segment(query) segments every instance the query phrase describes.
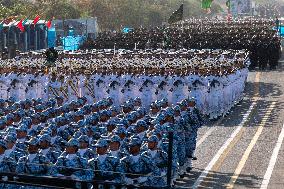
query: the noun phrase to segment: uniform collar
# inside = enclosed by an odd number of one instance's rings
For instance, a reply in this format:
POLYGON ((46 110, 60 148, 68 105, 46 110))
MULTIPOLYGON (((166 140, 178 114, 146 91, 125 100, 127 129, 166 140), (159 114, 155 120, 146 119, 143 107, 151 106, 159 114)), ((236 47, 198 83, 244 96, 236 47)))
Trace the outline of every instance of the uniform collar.
POLYGON ((107 156, 107 154, 103 154, 105 155, 98 155, 98 159, 100 162, 104 162, 107 156))
POLYGON ((50 148, 45 148, 47 149, 41 149, 40 152, 41 153, 44 155, 45 155, 49 152, 50 148))
POLYGON ((69 160, 73 160, 76 156, 76 154, 69 154, 65 157, 69 160))
POLYGON ((87 148, 83 149, 79 149, 78 152, 79 153, 81 157, 86 153, 87 149, 87 148))

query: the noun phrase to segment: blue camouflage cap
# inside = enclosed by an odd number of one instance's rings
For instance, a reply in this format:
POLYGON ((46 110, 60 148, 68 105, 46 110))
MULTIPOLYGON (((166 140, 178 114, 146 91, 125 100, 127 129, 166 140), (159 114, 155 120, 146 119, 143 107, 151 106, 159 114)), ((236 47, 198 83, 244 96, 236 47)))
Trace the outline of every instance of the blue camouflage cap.
POLYGON ((134 98, 133 102, 136 103, 137 102, 141 103, 141 98, 139 97, 135 97, 137 98, 134 98))
POLYGON ((122 133, 126 134, 126 129, 123 124, 118 124, 117 123, 116 128, 114 131, 115 134, 124 134, 122 133))
POLYGON ((136 125, 137 127, 141 127, 148 128, 148 126, 146 122, 147 121, 142 120, 138 120, 140 121, 137 121, 136 125))
POLYGON ((24 150, 27 148, 26 144, 23 142, 17 142, 16 145, 17 148, 24 150))
POLYGON ((4 104, 5 102, 5 100, 4 99, 0 99, 0 104, 4 104))
POLYGON ((5 141, 1 139, 0 142, 0 147, 5 148, 3 149, 7 149, 7 145, 5 141))
POLYGON ((73 135, 73 138, 78 138, 82 135, 84 134, 80 131, 76 131, 73 135))
POLYGON ((79 106, 83 106, 87 100, 86 97, 82 97, 78 99, 77 102, 77 103, 79 106))
POLYGON ((46 107, 44 105, 40 104, 36 106, 33 108, 36 110, 44 110, 46 107))
POLYGON ((138 114, 141 115, 146 115, 146 108, 144 107, 139 107, 137 110, 138 114))
POLYGON ((0 127, 3 127, 6 123, 6 118, 2 117, 1 119, 0 117, 0 127))
POLYGON ((105 139, 99 139, 95 145, 93 146, 98 147, 107 147, 108 145, 108 141, 105 139))
POLYGON ((14 119, 14 115, 11 113, 10 113, 6 115, 6 119, 9 120, 10 120, 14 119))
POLYGON ((108 119, 107 126, 116 125, 118 122, 118 120, 114 119, 110 119, 109 121, 108 119))
POLYGON ((140 146, 141 145, 141 141, 138 136, 134 136, 132 137, 131 137, 129 142, 128 145, 131 146, 138 146, 136 145, 140 146))
POLYGON ((16 127, 12 126, 10 126, 6 128, 6 133, 8 134, 12 133, 16 133, 16 127))
POLYGON ((128 102, 124 103, 123 105, 120 105, 124 108, 128 108, 133 109, 134 107, 133 103, 128 102))
POLYGON ((15 103, 16 102, 16 98, 12 97, 9 97, 6 101, 11 103, 15 103))
POLYGON ((31 103, 33 103, 31 99, 28 98, 25 100, 26 104, 31 105, 33 104, 31 103))
POLYGON ((40 135, 39 142, 48 141, 46 142, 51 142, 51 138, 50 135, 45 134, 41 136, 40 135))
POLYGON ((86 135, 82 135, 78 138, 79 142, 84 142, 88 143, 89 141, 89 137, 86 135))
POLYGON ((32 137, 29 141, 26 141, 26 144, 35 146, 38 145, 39 141, 36 137, 32 137))
POLYGON ((100 114, 101 118, 102 116, 106 116, 110 117, 111 115, 111 111, 109 110, 103 110, 100 114))
POLYGON ((110 110, 113 112, 119 113, 120 111, 120 107, 118 106, 114 106, 110 107, 110 110))
POLYGON ((188 100, 186 99, 184 100, 186 100, 189 102, 196 102, 196 98, 194 97, 189 98, 188 100))
POLYGON ((110 140, 112 142, 120 142, 121 140, 121 138, 117 135, 113 135, 110 140))
POLYGON ((34 101, 39 104, 43 103, 43 99, 42 98, 38 98, 34 101))
POLYGON ((16 113, 17 114, 18 114, 20 118, 21 116, 21 118, 25 116, 26 114, 26 112, 22 109, 18 109, 16 113))
POLYGON ((28 130, 28 126, 26 124, 23 124, 19 125, 19 126, 16 130, 16 131, 21 132, 22 131, 23 132, 27 132, 28 130))
POLYGON ((74 146, 79 147, 79 141, 76 139, 72 138, 67 142, 66 146, 70 146, 68 147, 74 146))
POLYGON ((17 138, 15 134, 9 133, 11 134, 8 134, 5 138, 4 137, 5 141, 10 142, 16 142, 17 138))
POLYGON ((157 136, 155 135, 151 135, 148 139, 147 141, 150 142, 159 142, 159 140, 157 136))
POLYGON ((165 114, 168 116, 174 116, 174 109, 170 107, 168 107, 167 109, 166 107, 165 114))
POLYGON ((173 108, 175 112, 180 112, 181 111, 181 107, 178 105, 177 105, 173 108))

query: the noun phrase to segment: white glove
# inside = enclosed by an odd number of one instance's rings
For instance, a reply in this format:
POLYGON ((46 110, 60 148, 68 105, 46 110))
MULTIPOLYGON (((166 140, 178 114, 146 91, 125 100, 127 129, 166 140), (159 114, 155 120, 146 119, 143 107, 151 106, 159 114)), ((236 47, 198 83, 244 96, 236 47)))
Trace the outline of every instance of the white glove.
POLYGON ((148 178, 146 177, 140 177, 137 179, 138 183, 142 183, 146 182, 148 178))
POLYGON ((65 175, 60 174, 56 174, 55 176, 60 177, 64 177, 65 175))
POLYGON ((126 184, 131 185, 134 183, 132 179, 128 178, 125 178, 125 180, 126 184))
POLYGON ((8 177, 7 176, 3 176, 2 179, 2 181, 8 181, 8 177))
POLYGON ((166 171, 162 171, 161 174, 162 177, 167 175, 167 172, 166 171))
POLYGON ((79 180, 78 177, 72 174, 71 177, 73 180, 79 180))

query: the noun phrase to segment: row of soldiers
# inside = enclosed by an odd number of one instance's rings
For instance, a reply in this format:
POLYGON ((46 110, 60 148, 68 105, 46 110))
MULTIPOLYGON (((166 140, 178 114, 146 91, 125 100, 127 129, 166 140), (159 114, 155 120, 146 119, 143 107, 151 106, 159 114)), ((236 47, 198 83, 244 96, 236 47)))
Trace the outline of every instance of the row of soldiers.
POLYGON ((148 29, 144 28, 138 28, 128 33, 117 32, 111 36, 107 33, 101 33, 97 39, 83 44, 82 49, 109 49, 113 48, 136 49, 155 49, 159 48, 168 49, 179 49, 183 48, 190 49, 238 49, 236 50, 245 49, 250 51, 251 69, 257 66, 264 69, 269 65, 270 68, 274 68, 277 66, 281 53, 280 54, 281 49, 280 38, 276 30, 273 29, 274 24, 272 20, 257 19, 245 20, 239 20, 232 22, 223 22, 211 20, 195 20, 191 19, 174 25, 152 28, 148 29))
MULTIPOLYGON (((180 101, 185 97, 192 97, 196 98, 197 106, 202 113, 209 116, 213 119, 225 114, 240 100, 241 100, 248 72, 249 61, 245 51, 224 51, 218 50, 212 51, 206 50, 197 52, 193 51, 184 50, 179 52, 167 52, 167 54, 174 57, 158 59, 151 54, 146 58, 129 58, 115 57, 107 59, 108 53, 98 53, 102 58, 98 59, 78 58, 71 58, 67 57, 57 62, 55 70, 51 73, 43 72, 37 69, 44 67, 45 62, 43 58, 36 58, 31 60, 24 58, 6 60, 2 61, 3 70, 0 70, 0 98, 8 99, 10 97, 20 100, 27 98, 40 98, 47 99, 53 97, 60 96, 64 96, 64 102, 70 102, 83 96, 87 98, 87 102, 91 103, 101 100, 107 96, 112 97, 115 105, 119 105, 128 99, 134 96, 141 98, 145 107, 149 110, 151 102, 157 100, 167 98, 171 104, 175 104, 180 101), (194 57, 189 59, 181 57, 181 55, 194 57)), ((121 51, 121 55, 133 55, 129 52, 121 51)))
MULTIPOLYGON (((41 99, 28 99, 17 102, 12 98, 6 100, 0 99, 0 109, 6 114, 0 118, 1 135, 0 140, 0 172, 8 172, 38 176, 51 176, 82 181, 88 181, 97 180, 128 184, 135 184, 153 186, 164 186, 168 164, 169 143, 168 139, 169 133, 173 132, 173 148, 171 152, 173 156, 171 169, 174 180, 185 173, 190 171, 192 167, 191 160, 196 159, 195 154, 197 130, 203 123, 203 119, 195 105, 195 99, 184 99, 173 106, 165 99, 151 103, 151 108, 149 112, 142 106, 143 102, 140 98, 132 98, 118 106, 113 106, 113 98, 107 98, 91 104, 87 104, 87 99, 82 97, 75 101, 64 103, 64 97, 58 96, 45 101, 41 99)), ((4 188, 17 188, 11 184, 0 184, 4 188)), ((7 181, 8 177, 2 177, 2 181, 7 181)), ((80 182, 75 186, 80 189, 80 182)))

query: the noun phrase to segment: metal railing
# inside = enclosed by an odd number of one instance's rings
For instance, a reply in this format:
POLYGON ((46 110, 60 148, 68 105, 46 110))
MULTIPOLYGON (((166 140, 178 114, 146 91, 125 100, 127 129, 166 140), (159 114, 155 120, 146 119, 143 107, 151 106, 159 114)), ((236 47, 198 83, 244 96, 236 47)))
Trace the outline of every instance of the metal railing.
POLYGON ((172 164, 173 136, 173 132, 169 132, 168 160, 167 173, 167 185, 163 187, 148 186, 134 185, 129 185, 107 181, 99 180, 83 181, 79 180, 75 180, 70 177, 66 177, 62 178, 47 176, 41 176, 21 174, 4 172, 0 173, 0 184, 4 185, 14 185, 25 186, 42 187, 60 189, 71 189, 75 188, 88 189, 91 184, 94 189, 124 189, 169 189, 173 187, 171 186, 172 180, 172 164))

